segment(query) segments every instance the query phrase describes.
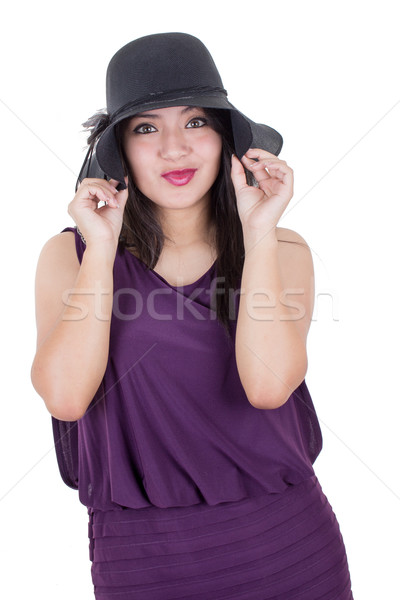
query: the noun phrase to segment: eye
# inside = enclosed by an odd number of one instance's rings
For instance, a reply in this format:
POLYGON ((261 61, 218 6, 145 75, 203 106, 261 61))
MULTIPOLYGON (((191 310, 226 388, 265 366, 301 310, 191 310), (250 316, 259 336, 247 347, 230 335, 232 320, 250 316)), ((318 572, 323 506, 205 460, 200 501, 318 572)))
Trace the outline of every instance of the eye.
POLYGON ((149 124, 146 123, 139 125, 134 129, 134 133, 145 134, 151 133, 157 130, 155 129, 157 128, 149 124))
POLYGON ((207 121, 206 118, 200 117, 196 117, 192 119, 191 119, 187 125, 186 127, 189 128, 199 128, 204 126, 207 125, 207 121))

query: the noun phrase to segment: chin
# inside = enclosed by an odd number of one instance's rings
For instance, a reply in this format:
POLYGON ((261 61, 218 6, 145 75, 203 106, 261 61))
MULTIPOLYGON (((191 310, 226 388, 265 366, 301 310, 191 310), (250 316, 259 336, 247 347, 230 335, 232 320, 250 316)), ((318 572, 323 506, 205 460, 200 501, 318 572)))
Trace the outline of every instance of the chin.
POLYGON ((203 191, 198 193, 191 191, 178 188, 177 190, 171 190, 168 194, 164 192, 162 195, 158 194, 154 194, 147 196, 154 204, 161 208, 179 209, 184 208, 188 208, 197 204, 200 202, 209 202, 211 198, 210 190, 203 191))

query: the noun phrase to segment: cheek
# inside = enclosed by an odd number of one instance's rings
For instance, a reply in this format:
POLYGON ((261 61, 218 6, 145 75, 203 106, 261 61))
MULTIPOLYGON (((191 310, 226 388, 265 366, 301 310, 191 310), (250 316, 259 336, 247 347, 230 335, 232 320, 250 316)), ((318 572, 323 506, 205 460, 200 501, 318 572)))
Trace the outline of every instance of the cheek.
POLYGON ((145 165, 148 164, 145 153, 139 147, 131 147, 126 150, 126 155, 130 168, 132 177, 136 184, 142 179, 141 174, 146 173, 145 165))
POLYGON ((222 157, 222 144, 221 140, 217 140, 219 141, 213 146, 213 154, 215 162, 215 169, 217 174, 220 168, 222 157))
POLYGON ((205 140, 204 149, 204 155, 213 160, 217 169, 219 166, 221 161, 222 151, 222 141, 219 135, 217 134, 213 137, 209 137, 205 140))

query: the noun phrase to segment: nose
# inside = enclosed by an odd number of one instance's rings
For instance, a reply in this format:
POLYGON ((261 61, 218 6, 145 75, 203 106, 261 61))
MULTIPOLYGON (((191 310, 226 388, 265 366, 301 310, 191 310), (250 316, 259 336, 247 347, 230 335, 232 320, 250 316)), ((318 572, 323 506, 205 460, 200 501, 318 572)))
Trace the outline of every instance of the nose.
POLYGON ((162 159, 173 161, 178 161, 189 153, 190 149, 184 132, 178 128, 174 128, 172 129, 163 131, 161 138, 160 155, 162 159))

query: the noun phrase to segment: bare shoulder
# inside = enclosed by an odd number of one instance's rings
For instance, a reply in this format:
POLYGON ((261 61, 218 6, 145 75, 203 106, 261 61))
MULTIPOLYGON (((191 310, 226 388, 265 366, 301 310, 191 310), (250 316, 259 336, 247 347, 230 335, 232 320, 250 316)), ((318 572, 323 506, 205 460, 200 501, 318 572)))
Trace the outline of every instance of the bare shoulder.
POLYGON ((315 285, 314 280, 314 270, 311 249, 303 237, 298 233, 290 229, 277 227, 276 231, 278 242, 278 253, 282 279, 287 306, 291 306, 289 312, 293 313, 293 318, 304 339, 306 339, 312 317, 314 306, 315 285))
POLYGON ((50 255, 50 256, 55 252, 58 257, 65 255, 67 257, 71 255, 71 254, 77 258, 76 254, 75 245, 75 234, 71 231, 66 231, 55 235, 47 240, 43 247, 41 252, 40 257, 50 255), (75 251, 72 253, 71 251, 75 251))
POLYGON ((279 255, 281 263, 284 267, 290 270, 301 267, 313 275, 313 264, 311 250, 305 239, 300 234, 295 231, 290 229, 277 227, 276 230, 277 238, 279 243, 278 246, 279 255))
POLYGON ((69 231, 57 234, 49 239, 44 245, 40 253, 38 261, 38 272, 42 272, 46 273, 50 276, 54 276, 57 278, 70 279, 72 274, 76 275, 79 270, 80 265, 76 251, 75 236, 73 232, 69 231))
POLYGON ((279 243, 278 246, 279 258, 283 269, 294 276, 296 271, 300 270, 299 275, 303 278, 313 277, 314 271, 311 250, 305 239, 298 233, 294 230, 278 227, 276 229, 277 238, 279 243))
POLYGON ((308 249, 310 248, 305 240, 300 234, 293 230, 287 228, 277 227, 276 229, 277 237, 278 241, 283 242, 296 243, 308 249))
POLYGON ((65 290, 72 287, 78 274, 80 266, 76 251, 74 232, 62 232, 49 239, 44 245, 39 256, 36 273, 35 286, 36 319, 38 334, 38 345, 45 338, 64 306, 62 297, 65 290))

